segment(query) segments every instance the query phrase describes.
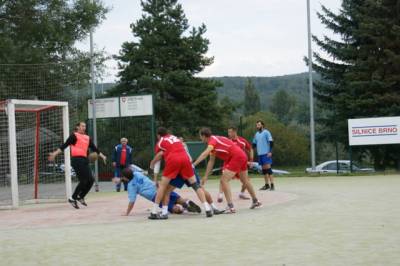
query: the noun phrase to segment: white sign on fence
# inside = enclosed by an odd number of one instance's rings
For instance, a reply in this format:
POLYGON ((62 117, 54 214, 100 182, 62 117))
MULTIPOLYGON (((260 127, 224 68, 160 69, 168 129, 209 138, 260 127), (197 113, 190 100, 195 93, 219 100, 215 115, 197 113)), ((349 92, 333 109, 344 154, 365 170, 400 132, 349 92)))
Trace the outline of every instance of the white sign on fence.
POLYGON ((362 145, 368 145, 391 144, 400 144, 400 117, 382 117, 380 118, 351 119, 348 120, 349 146, 362 145))
POLYGON ((146 116, 153 115, 153 106, 152 95, 143 95, 139 96, 125 96, 120 97, 120 103, 121 117, 132 116, 146 116))
MULTIPOLYGON (((96 118, 104 118, 119 117, 119 99, 118 97, 115 97, 111 98, 104 98, 96 99, 96 118)), ((93 108, 92 103, 92 99, 88 100, 88 115, 89 119, 93 119, 92 108, 93 108)))

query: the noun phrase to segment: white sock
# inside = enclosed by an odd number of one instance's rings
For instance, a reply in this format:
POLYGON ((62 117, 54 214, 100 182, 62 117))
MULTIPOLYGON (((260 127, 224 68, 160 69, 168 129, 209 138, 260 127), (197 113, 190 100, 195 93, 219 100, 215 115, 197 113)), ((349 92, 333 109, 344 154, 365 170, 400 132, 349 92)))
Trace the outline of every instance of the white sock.
POLYGON ((206 211, 210 211, 211 209, 210 205, 206 202, 204 202, 204 207, 206 211))
POLYGON ((168 215, 168 206, 162 206, 162 215, 168 215))
POLYGON ((153 202, 153 207, 151 211, 151 213, 156 214, 158 213, 159 208, 158 204, 154 203, 153 202))
POLYGON ((216 205, 213 203, 211 203, 212 210, 213 209, 218 209, 216 205))

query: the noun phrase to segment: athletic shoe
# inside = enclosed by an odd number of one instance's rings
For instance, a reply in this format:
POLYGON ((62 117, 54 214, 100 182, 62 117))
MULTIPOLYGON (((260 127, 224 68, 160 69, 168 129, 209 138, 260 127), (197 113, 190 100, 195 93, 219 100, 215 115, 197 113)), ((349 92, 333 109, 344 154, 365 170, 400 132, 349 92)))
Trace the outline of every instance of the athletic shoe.
POLYGON ((269 190, 270 188, 271 187, 267 184, 264 185, 264 186, 259 189, 260 190, 269 190))
POLYGON ((150 217, 149 215, 148 219, 153 220, 163 220, 168 219, 168 215, 167 214, 163 214, 157 213, 158 214, 150 213, 150 217))
POLYGON ((196 204, 192 201, 190 200, 188 203, 187 211, 188 210, 190 212, 194 212, 201 213, 201 208, 196 204))
POLYGON ((270 190, 273 191, 275 190, 274 184, 271 184, 271 186, 270 190))
POLYGON ((222 214, 225 213, 225 210, 213 209, 213 214, 216 215, 222 214))
POLYGON ((237 212, 236 211, 234 207, 230 207, 228 205, 224 211, 224 213, 228 214, 232 214, 237 212))
POLYGON ((223 197, 221 193, 220 195, 218 195, 217 201, 218 203, 222 203, 223 201, 223 197))
POLYGON ((116 189, 116 192, 120 192, 120 189, 116 189))
POLYGON ((77 199, 78 202, 84 206, 87 206, 87 204, 84 199, 85 198, 81 198, 77 199))
POLYGON ((239 199, 248 200, 251 198, 245 195, 246 194, 239 193, 239 199))
POLYGON ((250 209, 254 209, 255 208, 263 206, 262 205, 262 203, 258 201, 257 202, 253 202, 251 206, 250 205, 250 209))
POLYGON ((72 199, 68 199, 68 201, 71 205, 73 207, 76 209, 79 209, 79 207, 76 200, 72 199))
POLYGON ((213 211, 211 210, 207 211, 206 212, 206 217, 208 217, 209 218, 213 216, 213 211))

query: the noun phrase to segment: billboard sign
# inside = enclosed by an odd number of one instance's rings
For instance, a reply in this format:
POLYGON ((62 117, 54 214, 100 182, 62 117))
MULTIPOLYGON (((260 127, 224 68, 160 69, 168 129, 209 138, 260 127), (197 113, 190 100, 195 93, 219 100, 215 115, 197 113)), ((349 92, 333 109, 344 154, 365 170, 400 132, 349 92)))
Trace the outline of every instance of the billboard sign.
POLYGON ((400 144, 400 117, 381 117, 379 118, 350 119, 349 118, 348 122, 349 146, 364 145, 396 144, 400 144))
POLYGON ((143 95, 139 96, 124 96, 120 97, 120 103, 121 117, 134 116, 148 116, 153 115, 153 104, 152 95, 143 95))

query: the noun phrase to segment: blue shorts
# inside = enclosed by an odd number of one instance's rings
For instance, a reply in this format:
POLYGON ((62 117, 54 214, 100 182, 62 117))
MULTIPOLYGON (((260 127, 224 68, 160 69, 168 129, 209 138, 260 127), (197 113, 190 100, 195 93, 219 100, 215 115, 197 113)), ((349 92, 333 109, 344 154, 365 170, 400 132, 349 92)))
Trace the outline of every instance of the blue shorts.
MULTIPOLYGON (((188 181, 188 180, 183 179, 179 174, 175 179, 173 179, 168 183, 171 185, 177 188, 181 189, 185 183, 189 188, 190 184, 188 181)), ((196 181, 199 185, 200 183, 200 178, 196 170, 194 169, 195 177, 196 177, 196 181)))
POLYGON ((268 164, 272 165, 272 157, 268 157, 267 154, 263 154, 265 155, 259 155, 258 158, 259 165, 262 166, 266 164, 268 164))
MULTIPOLYGON (((173 208, 176 203, 177 205, 177 200, 181 197, 180 195, 173 191, 170 194, 168 207, 168 211, 171 213, 173 212, 173 208)), ((155 200, 156 195, 155 195, 152 200, 153 203, 155 200)), ((160 208, 162 208, 162 203, 159 204, 160 208)))

